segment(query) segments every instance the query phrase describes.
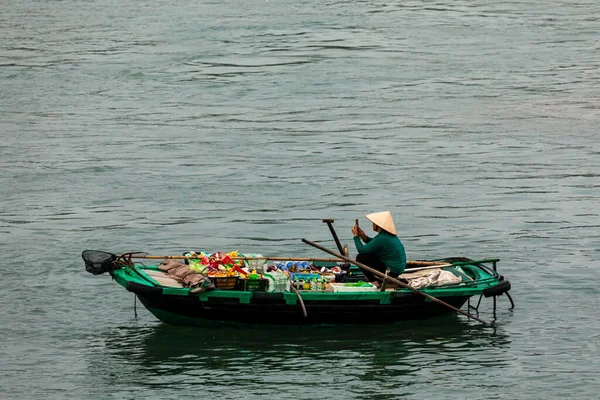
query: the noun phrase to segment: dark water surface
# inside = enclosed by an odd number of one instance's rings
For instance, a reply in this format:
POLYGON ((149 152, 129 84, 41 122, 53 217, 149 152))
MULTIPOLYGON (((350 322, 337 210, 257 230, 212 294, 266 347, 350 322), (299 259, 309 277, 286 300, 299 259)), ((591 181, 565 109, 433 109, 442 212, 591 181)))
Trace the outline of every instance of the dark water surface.
POLYGON ((600 116, 600 7, 597 2, 371 1, 228 1, 18 1, 4 2, 0 16, 0 248, 3 274, 0 289, 0 385, 2 398, 327 398, 488 399, 596 398, 600 380, 597 270, 600 263, 600 147, 597 139, 600 116), (194 330, 163 325, 140 306, 135 319, 132 295, 105 277, 94 277, 84 272, 80 251, 90 249, 177 254, 190 249, 255 252, 271 255, 323 256, 299 240, 304 237, 335 247, 322 218, 333 218, 343 243, 351 243, 350 225, 367 212, 391 209, 410 260, 452 256, 501 257, 500 270, 511 280, 517 308, 511 312, 504 297, 495 316, 487 299, 478 316, 495 323, 488 328, 457 315, 398 325, 301 328, 220 326, 194 330))

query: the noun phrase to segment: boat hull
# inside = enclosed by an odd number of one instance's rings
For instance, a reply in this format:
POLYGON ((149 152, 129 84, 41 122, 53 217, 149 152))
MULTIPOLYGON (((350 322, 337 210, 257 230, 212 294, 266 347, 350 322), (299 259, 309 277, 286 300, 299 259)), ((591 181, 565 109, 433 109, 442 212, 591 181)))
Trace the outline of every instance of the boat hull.
MULTIPOLYGON (((252 293, 251 298, 237 297, 235 292, 227 293, 229 297, 194 295, 184 296, 163 294, 156 288, 144 287, 144 285, 130 284, 126 288, 135 294, 146 308, 161 321, 175 325, 202 325, 210 321, 226 321, 251 324, 273 324, 296 325, 325 324, 377 324, 428 318, 453 312, 449 308, 412 293, 367 293, 331 296, 320 296, 315 293, 306 293, 303 300, 306 316, 302 304, 294 293, 252 293)), ((469 294, 438 297, 446 303, 459 308, 468 300, 469 294)))

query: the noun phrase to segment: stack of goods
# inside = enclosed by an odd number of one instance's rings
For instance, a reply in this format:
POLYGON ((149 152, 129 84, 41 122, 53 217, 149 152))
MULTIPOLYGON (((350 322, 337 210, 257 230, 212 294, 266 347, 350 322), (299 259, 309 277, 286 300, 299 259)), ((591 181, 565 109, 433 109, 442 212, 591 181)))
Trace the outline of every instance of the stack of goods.
POLYGON ((239 257, 238 251, 226 253, 217 252, 212 254, 201 252, 198 254, 194 252, 189 252, 185 254, 189 261, 189 268, 193 271, 205 273, 213 283, 216 289, 225 290, 261 290, 266 285, 266 281, 262 283, 263 279, 256 273, 252 274, 246 269, 244 269, 244 262, 235 259, 239 257), (254 285, 248 285, 244 282, 250 275, 254 285))
POLYGON ((220 252, 212 254, 190 252, 185 254, 189 259, 189 269, 193 271, 200 272, 207 275, 216 288, 222 290, 235 290, 238 285, 238 281, 240 274, 247 273, 241 268, 244 264, 234 261, 232 257, 237 257, 237 252, 233 252, 224 254, 220 252))
POLYGON ((267 260, 260 254, 243 254, 245 267, 250 271, 254 270, 261 274, 266 272, 268 267, 267 260))
POLYGON ((331 281, 330 279, 319 274, 290 274, 290 278, 292 281, 292 285, 298 290, 308 290, 331 291, 330 285, 331 281))
POLYGON ((277 262, 272 265, 267 264, 267 259, 259 254, 241 254, 236 251, 227 253, 215 252, 217 253, 189 252, 184 255, 188 258, 190 271, 205 274, 211 281, 216 289, 227 290, 280 292, 292 291, 292 287, 297 290, 326 291, 334 291, 332 284, 343 271, 338 265, 330 269, 324 267, 320 269, 306 261, 295 261, 277 262))
POLYGON ((311 265, 306 261, 288 261, 284 262, 276 262, 274 267, 282 271, 287 271, 290 273, 307 273, 312 271, 316 268, 311 268, 311 265))
POLYGON ((318 268, 305 261, 288 261, 286 262, 275 263, 274 268, 284 273, 289 277, 290 285, 294 287, 297 290, 328 291, 332 290, 328 283, 335 281, 336 273, 340 273, 341 269, 337 266, 330 270, 324 267, 319 270, 318 268))
POLYGON ((262 276, 268 280, 268 284, 267 291, 272 292, 283 292, 290 291, 290 280, 289 275, 282 271, 271 267, 269 271, 262 276))

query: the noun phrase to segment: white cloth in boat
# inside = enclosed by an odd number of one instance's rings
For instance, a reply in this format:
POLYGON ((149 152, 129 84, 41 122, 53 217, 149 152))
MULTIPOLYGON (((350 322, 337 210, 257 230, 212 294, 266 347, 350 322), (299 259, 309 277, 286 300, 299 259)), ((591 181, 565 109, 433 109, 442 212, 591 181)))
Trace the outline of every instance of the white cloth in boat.
POLYGON ((400 275, 400 278, 404 278, 408 281, 410 286, 416 289, 419 289, 427 287, 435 287, 459 283, 462 282, 462 278, 449 271, 438 269, 430 270, 419 271, 412 273, 408 273, 400 275))

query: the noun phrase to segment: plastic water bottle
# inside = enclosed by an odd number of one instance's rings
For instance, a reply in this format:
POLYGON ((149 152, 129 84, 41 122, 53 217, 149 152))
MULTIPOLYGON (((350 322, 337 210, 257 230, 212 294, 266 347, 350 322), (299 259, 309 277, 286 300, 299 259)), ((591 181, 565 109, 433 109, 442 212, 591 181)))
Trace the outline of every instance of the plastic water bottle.
POLYGON ((310 265, 307 261, 303 261, 303 262, 298 263, 299 268, 305 270, 310 270, 310 265))

